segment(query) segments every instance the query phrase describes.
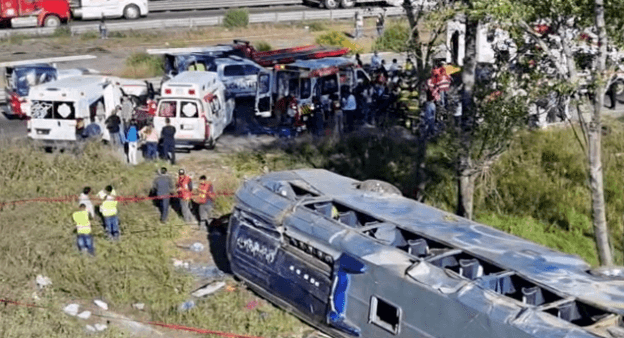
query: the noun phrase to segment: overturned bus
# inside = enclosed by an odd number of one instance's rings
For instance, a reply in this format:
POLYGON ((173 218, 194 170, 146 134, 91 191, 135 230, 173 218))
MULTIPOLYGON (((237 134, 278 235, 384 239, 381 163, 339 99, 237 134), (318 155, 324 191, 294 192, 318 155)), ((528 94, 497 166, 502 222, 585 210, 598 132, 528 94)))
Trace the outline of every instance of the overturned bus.
POLYGON ((358 181, 323 170, 299 170, 272 173, 246 181, 236 194, 236 204, 230 220, 227 242, 227 253, 233 272, 263 296, 334 337, 467 337, 562 337, 624 337, 624 280, 620 269, 591 270, 589 265, 576 256, 561 253, 481 224, 470 221, 403 197, 395 187, 379 181, 358 181))

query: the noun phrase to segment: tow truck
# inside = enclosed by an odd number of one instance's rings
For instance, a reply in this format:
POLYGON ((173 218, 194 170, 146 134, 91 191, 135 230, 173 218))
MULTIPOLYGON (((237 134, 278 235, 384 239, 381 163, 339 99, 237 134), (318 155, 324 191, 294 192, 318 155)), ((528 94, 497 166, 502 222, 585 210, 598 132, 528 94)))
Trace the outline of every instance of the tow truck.
POLYGON ((80 68, 61 70, 57 69, 56 63, 95 59, 97 56, 87 55, 81 55, 77 56, 72 56, 10 62, 0 63, 0 68, 4 68, 5 91, 8 109, 7 114, 22 118, 26 117, 29 107, 28 95, 31 87, 38 85, 65 78, 97 73, 96 71, 88 69, 80 68))

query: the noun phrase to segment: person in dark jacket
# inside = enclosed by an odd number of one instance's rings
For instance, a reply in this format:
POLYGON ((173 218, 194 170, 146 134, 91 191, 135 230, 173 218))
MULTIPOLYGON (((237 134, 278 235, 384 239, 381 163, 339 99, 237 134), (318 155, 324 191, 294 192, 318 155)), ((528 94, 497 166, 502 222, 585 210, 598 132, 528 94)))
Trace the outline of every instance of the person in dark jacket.
POLYGON ((170 118, 167 117, 165 121, 166 122, 166 126, 162 128, 161 133, 161 140, 163 148, 163 153, 165 157, 165 160, 170 159, 172 165, 175 165, 175 138, 176 128, 169 123, 171 123, 170 118))
POLYGON ((121 120, 117 114, 114 111, 111 116, 106 119, 105 123, 110 135, 110 143, 118 148, 122 148, 122 141, 120 132, 121 130, 121 120))
POLYGON ((158 196, 160 200, 159 202, 161 215, 161 222, 165 223, 168 217, 169 207, 169 196, 171 195, 173 188, 173 184, 171 178, 167 174, 167 169, 164 167, 160 169, 159 175, 155 179, 153 183, 153 190, 156 196, 158 196))

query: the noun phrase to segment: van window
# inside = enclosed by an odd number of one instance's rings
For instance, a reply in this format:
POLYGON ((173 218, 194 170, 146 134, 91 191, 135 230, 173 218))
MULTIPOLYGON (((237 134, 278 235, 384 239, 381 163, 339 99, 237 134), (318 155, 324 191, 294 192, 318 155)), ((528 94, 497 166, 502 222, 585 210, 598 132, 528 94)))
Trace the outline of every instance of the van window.
POLYGON ((221 103, 218 96, 214 95, 209 104, 210 108, 212 111, 215 117, 220 117, 221 103))
POLYGON ((257 67, 253 65, 245 65, 244 68, 245 75, 257 75, 260 71, 261 70, 257 67))
POLYGON ((372 296, 371 299, 369 317, 369 322, 370 322, 394 334, 398 334, 399 332, 401 316, 401 309, 378 297, 372 296))
POLYGON ((165 101, 161 102, 160 107, 158 114, 159 117, 175 117, 176 112, 177 102, 175 101, 165 101))
POLYGON ((33 101, 31 108, 31 115, 33 119, 63 119, 70 120, 75 119, 75 108, 73 102, 47 101, 33 101))
POLYGON ((243 65, 229 65, 224 67, 224 76, 244 76, 245 74, 245 70, 243 65))
POLYGON ((199 112, 197 103, 192 101, 182 101, 180 102, 181 108, 181 112, 180 116, 184 118, 196 118, 199 116, 199 112))

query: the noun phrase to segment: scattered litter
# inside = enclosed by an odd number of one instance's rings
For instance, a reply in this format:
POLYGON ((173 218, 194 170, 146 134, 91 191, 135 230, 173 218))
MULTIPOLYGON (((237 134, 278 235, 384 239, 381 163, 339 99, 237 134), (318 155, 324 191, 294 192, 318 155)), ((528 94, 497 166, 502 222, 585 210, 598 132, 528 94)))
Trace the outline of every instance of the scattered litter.
POLYGON ((248 310, 252 310, 256 308, 259 304, 258 301, 253 300, 253 301, 248 302, 246 306, 247 311, 248 310))
POLYGON ((203 265, 195 265, 189 268, 189 272, 197 277, 212 280, 219 280, 225 278, 225 273, 220 270, 216 266, 212 265, 207 266, 203 265))
POLYGON ((32 297, 34 300, 40 300, 40 299, 36 292, 33 292, 32 297))
POLYGON ((174 267, 181 267, 185 264, 184 263, 182 260, 174 259, 173 259, 173 263, 174 267))
POLYGON ((190 250, 196 252, 200 252, 204 250, 204 245, 201 243, 197 242, 190 246, 190 250))
POLYGON ((134 308, 138 310, 143 310, 145 306, 145 304, 143 303, 136 303, 132 305, 133 307, 134 308))
POLYGON ((96 305, 104 310, 108 310, 108 305, 104 302, 100 300, 94 300, 94 302, 96 305))
POLYGON ((199 289, 192 293, 192 296, 197 297, 203 297, 207 295, 211 294, 217 291, 226 285, 226 283, 224 282, 214 282, 212 283, 207 285, 199 289))
POLYGON ((227 285, 225 289, 225 291, 230 292, 232 292, 236 290, 236 287, 235 287, 231 285, 227 285))
POLYGON ((96 332, 96 330, 93 326, 89 325, 86 325, 86 330, 92 332, 96 332))
POLYGON ((184 262, 183 265, 185 269, 189 269, 190 265, 189 262, 184 262))
POLYGON ((98 331, 102 331, 106 330, 107 326, 106 324, 96 324, 94 325, 96 330, 98 331))
POLYGON ((79 305, 77 304, 69 304, 62 310, 67 314, 72 316, 76 316, 78 312, 79 308, 79 305))
POLYGON ((83 311, 83 312, 77 315, 77 317, 81 318, 82 319, 87 319, 91 316, 91 312, 89 311, 83 311))
POLYGON ((185 302, 179 306, 179 311, 185 311, 193 308, 194 306, 195 308, 195 302, 192 300, 185 302))
POLYGON ((50 278, 42 275, 37 275, 36 278, 36 282, 39 288, 44 288, 52 284, 52 282, 50 278))

